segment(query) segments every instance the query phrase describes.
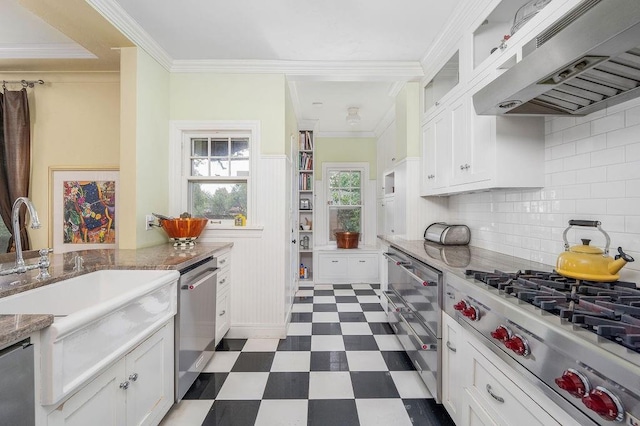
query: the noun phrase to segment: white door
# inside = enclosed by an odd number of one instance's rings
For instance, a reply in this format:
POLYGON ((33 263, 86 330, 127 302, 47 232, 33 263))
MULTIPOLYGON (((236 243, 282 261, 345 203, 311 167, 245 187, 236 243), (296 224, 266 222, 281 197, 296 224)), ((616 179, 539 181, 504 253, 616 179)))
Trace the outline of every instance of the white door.
POLYGON ((297 240, 299 225, 299 217, 297 207, 299 202, 298 197, 298 189, 297 184, 298 180, 295 160, 298 158, 298 139, 297 135, 292 135, 290 140, 291 148, 291 160, 287 165, 290 178, 289 186, 291 193, 288 207, 290 220, 289 250, 290 256, 288 264, 290 265, 290 287, 287 295, 285 315, 288 315, 288 310, 293 302, 293 297, 298 288, 299 280, 299 246, 297 240))

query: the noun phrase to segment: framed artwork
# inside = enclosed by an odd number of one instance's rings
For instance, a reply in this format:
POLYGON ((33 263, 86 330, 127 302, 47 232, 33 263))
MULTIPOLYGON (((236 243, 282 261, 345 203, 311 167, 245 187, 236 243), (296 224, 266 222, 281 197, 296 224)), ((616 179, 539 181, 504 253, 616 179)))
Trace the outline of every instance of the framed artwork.
POLYGON ((116 248, 118 231, 118 208, 119 172, 116 168, 93 169, 77 169, 61 167, 50 167, 50 198, 51 202, 50 217, 50 241, 55 253, 61 253, 77 250, 116 248))

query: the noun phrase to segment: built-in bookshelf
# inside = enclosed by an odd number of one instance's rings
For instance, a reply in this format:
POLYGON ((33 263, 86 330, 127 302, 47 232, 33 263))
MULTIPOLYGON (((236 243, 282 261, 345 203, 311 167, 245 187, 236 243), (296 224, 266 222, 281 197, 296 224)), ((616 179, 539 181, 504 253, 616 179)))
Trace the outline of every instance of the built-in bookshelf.
POLYGON ((297 168, 298 172, 298 220, 299 224, 298 228, 298 260, 300 281, 313 281, 313 274, 314 216, 313 212, 314 204, 314 142, 313 131, 308 131, 304 130, 299 132, 299 139, 298 162, 297 168))

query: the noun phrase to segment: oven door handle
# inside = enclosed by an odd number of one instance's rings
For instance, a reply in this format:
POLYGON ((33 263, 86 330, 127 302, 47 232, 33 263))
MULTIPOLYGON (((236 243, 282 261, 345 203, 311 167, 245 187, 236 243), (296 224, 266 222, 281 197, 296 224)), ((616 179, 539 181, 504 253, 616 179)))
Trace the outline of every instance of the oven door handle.
POLYGON ((402 314, 402 313, 397 314, 407 327, 410 332, 417 341, 419 345, 422 350, 433 351, 437 350, 437 345, 429 344, 424 343, 420 338, 413 327, 412 327, 406 319, 402 314))
POLYGON ((217 275, 217 268, 206 268, 208 269, 204 271, 199 275, 205 274, 207 274, 206 275, 195 282, 189 284, 185 284, 181 286, 182 291, 183 290, 194 290, 200 285, 211 278, 217 275))
POLYGON ((414 273, 404 266, 403 265, 399 265, 406 273, 423 286, 427 287, 428 286, 436 286, 438 285, 437 281, 429 281, 425 280, 414 273))
POLYGON ((408 265, 412 262, 410 262, 398 257, 399 258, 394 257, 392 253, 383 253, 383 256, 398 266, 403 265, 408 265))

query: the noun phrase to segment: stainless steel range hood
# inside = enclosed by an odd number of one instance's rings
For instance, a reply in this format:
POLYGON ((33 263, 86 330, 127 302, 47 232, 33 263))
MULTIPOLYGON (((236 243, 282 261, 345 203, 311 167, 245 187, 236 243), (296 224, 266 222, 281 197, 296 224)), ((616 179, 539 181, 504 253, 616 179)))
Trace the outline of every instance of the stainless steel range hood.
POLYGON ((474 95, 473 101, 477 113, 483 115, 585 115, 618 103, 640 96, 640 0, 586 0, 536 38, 537 46, 535 50, 474 95))

